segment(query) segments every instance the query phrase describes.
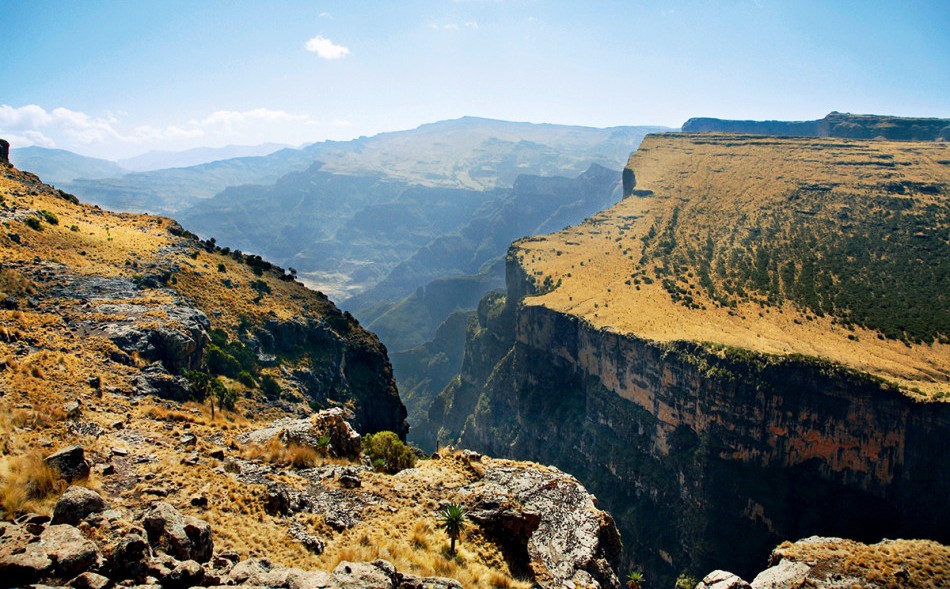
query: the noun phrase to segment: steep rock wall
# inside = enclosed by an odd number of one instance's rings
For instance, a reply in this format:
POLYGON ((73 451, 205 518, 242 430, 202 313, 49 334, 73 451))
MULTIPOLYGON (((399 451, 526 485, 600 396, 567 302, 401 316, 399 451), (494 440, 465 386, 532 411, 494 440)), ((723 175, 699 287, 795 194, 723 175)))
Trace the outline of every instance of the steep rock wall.
POLYGON ((479 324, 470 329, 462 375, 434 402, 429 419, 443 423, 442 441, 460 438, 463 444, 482 451, 550 463, 577 476, 615 517, 623 534, 627 561, 644 565, 656 581, 670 580, 683 570, 703 571, 722 566, 746 575, 758 570, 776 541, 814 534, 830 534, 869 540, 891 537, 929 537, 946 543, 950 538, 950 508, 945 499, 950 489, 950 476, 944 467, 950 446, 950 405, 915 402, 873 378, 807 357, 773 357, 685 342, 661 344, 593 327, 578 318, 520 302, 534 287, 522 268, 509 257, 507 299, 495 295, 478 314, 479 324))

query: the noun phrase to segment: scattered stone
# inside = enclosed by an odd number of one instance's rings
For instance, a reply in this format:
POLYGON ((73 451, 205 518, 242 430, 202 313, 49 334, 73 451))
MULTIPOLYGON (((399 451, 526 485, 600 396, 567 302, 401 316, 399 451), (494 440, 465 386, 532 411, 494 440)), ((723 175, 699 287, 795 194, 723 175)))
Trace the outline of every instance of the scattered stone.
POLYGON ((190 502, 191 506, 197 507, 203 509, 207 508, 209 503, 208 498, 204 495, 199 494, 191 497, 190 502))
POLYGON ((96 390, 101 389, 102 383, 100 376, 95 376, 87 379, 87 384, 92 388, 96 390))
POLYGON ((223 461, 225 457, 224 450, 219 448, 216 448, 209 453, 209 455, 212 459, 221 460, 223 461))
POLYGON ((167 497, 168 493, 168 490, 160 487, 147 487, 142 492, 147 495, 152 495, 158 497, 167 497))
POLYGON ((68 432, 74 435, 79 435, 97 438, 104 433, 104 428, 93 422, 82 422, 72 421, 67 424, 67 428, 68 432))
POLYGON ((38 442, 41 447, 48 448, 53 446, 54 444, 55 443, 51 440, 47 438, 42 438, 38 440, 38 442))
POLYGON ((81 409, 79 401, 69 401, 64 404, 63 408, 66 415, 68 419, 77 419, 81 414, 81 409))
POLYGON ((99 494, 87 488, 76 486, 70 486, 59 499, 55 505, 51 522, 53 525, 62 524, 76 525, 91 514, 102 512, 106 507, 106 503, 99 494))
POLYGON ((88 478, 90 471, 90 464, 85 458, 84 451, 81 445, 74 445, 62 449, 45 458, 46 463, 52 468, 56 470, 67 482, 72 482, 79 479, 88 478))
POLYGON ((116 456, 123 457, 128 455, 129 453, 128 449, 121 447, 113 447, 110 449, 112 456, 116 456))
POLYGON ((184 446, 195 446, 197 442, 197 436, 190 433, 181 435, 179 439, 179 443, 184 446))
POLYGON ((111 424, 111 428, 114 430, 123 430, 125 427, 125 422, 121 420, 117 421, 116 421, 111 424))
POLYGON ((165 576, 162 583, 163 588, 168 589, 181 589, 196 586, 200 584, 204 578, 205 572, 199 563, 194 560, 187 560, 180 563, 165 576))
POLYGON ((200 460, 199 456, 197 452, 194 452, 186 456, 181 459, 181 464, 190 466, 194 466, 198 464, 200 460))
POLYGON ((115 468, 113 464, 107 463, 102 464, 98 464, 93 467, 93 471, 101 476, 110 476, 115 474, 115 468))
POLYGON ((278 587, 285 587, 289 570, 285 567, 275 566, 267 558, 252 558, 236 564, 231 570, 228 576, 231 584, 255 586, 278 587))

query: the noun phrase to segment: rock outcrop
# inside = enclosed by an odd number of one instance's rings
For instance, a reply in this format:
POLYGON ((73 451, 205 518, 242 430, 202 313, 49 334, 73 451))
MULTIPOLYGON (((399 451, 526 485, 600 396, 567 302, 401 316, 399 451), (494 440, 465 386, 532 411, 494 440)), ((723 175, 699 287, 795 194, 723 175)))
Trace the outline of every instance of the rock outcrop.
POLYGON ((797 589, 804 587, 819 589, 833 589, 857 587, 899 587, 903 589, 922 589, 926 587, 944 587, 950 585, 950 547, 927 541, 887 540, 871 545, 838 538, 826 538, 814 536, 792 543, 787 541, 774 550, 770 559, 770 567, 758 573, 750 583, 729 572, 718 570, 706 575, 696 589, 797 589))
POLYGON ((286 445, 294 444, 325 452, 335 457, 358 459, 362 450, 361 437, 344 418, 344 412, 339 407, 318 412, 308 418, 299 419, 285 418, 276 421, 268 427, 250 432, 240 438, 244 442, 263 444, 275 438, 286 445))

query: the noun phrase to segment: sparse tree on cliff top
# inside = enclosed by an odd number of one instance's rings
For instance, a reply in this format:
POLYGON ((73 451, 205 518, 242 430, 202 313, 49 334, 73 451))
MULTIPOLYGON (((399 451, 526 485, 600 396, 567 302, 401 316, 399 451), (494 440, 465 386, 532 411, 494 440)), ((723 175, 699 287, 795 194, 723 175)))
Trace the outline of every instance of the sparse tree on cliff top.
POLYGON ((457 503, 451 503, 439 510, 439 527, 445 530, 450 539, 450 554, 455 555, 455 543, 465 526, 467 519, 467 513, 464 505, 457 503))

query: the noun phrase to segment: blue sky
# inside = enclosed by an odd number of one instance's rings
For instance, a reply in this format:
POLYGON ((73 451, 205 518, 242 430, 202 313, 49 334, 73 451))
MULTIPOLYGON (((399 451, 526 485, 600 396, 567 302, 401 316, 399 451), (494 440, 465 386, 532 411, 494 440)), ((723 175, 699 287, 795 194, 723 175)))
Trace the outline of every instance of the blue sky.
POLYGON ((821 117, 831 110, 864 113, 950 117, 950 1, 913 2, 774 0, 561 2, 534 0, 437 0, 306 2, 185 1, 85 2, 0 0, 4 15, 0 23, 0 134, 19 146, 31 143, 117 160, 150 150, 274 142, 298 144, 326 139, 347 139, 468 115, 523 121, 602 126, 650 124, 677 126, 691 116, 801 120, 821 117))

